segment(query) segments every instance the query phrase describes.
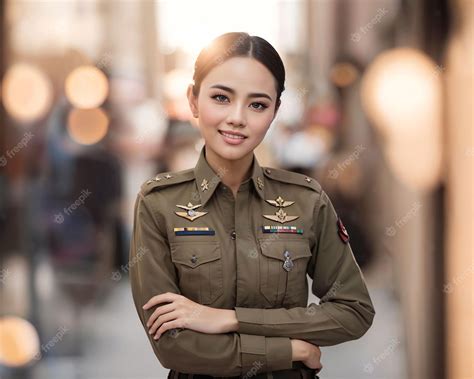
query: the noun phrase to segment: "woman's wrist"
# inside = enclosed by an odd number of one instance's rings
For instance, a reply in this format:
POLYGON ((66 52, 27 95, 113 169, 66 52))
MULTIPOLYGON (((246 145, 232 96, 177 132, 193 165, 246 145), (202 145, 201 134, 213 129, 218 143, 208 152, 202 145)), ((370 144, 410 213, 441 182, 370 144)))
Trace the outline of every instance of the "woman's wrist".
POLYGON ((308 358, 308 351, 303 340, 291 339, 292 355, 292 361, 302 361, 308 358))
POLYGON ((238 331, 238 325, 239 325, 235 310, 219 309, 221 313, 222 328, 221 333, 235 332, 238 331))

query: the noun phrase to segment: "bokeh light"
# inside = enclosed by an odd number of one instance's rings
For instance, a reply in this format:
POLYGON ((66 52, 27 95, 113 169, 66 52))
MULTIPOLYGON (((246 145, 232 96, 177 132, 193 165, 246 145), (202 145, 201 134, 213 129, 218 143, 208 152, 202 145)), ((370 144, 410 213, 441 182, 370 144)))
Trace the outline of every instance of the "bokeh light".
POLYGON ((4 77, 2 88, 2 97, 5 108, 10 116, 21 122, 32 122, 44 116, 51 107, 53 96, 51 83, 45 74, 38 68, 30 64, 22 63, 18 63, 11 66, 7 71, 4 77))
POLYGON ((397 48, 385 52, 379 55, 369 67, 363 79, 361 92, 363 105, 374 125, 384 134, 393 135, 399 133, 407 135, 419 132, 421 128, 434 128, 440 120, 441 86, 439 71, 433 61, 418 50, 406 48, 397 48))
POLYGON ((368 116, 373 124, 384 137, 385 147, 384 152, 389 164, 397 178, 409 186, 421 190, 426 190, 434 187, 440 180, 442 166, 441 129, 441 75, 439 69, 432 60, 418 50, 407 48, 397 48, 385 52, 379 55, 369 67, 367 72, 363 79, 361 91, 362 103, 368 116))
POLYGON ((30 322, 18 317, 8 316, 0 318, 0 364, 3 364, 7 366, 16 367, 28 364, 39 352, 39 338, 35 328, 30 322))
POLYGON ((72 71, 68 76, 65 83, 65 93, 70 102, 77 108, 93 108, 98 107, 104 103, 109 91, 109 86, 108 81, 104 73, 94 66, 81 66, 72 71))
POLYGON ((336 64, 331 68, 330 75, 331 80, 337 87, 346 87, 354 83, 357 78, 359 77, 359 73, 356 67, 352 64, 348 62, 341 62, 336 64))
POLYGON ((67 129, 71 138, 78 143, 88 145, 94 144, 100 141, 107 133, 109 121, 107 114, 101 108, 89 109, 76 109, 71 110, 68 117, 67 129))

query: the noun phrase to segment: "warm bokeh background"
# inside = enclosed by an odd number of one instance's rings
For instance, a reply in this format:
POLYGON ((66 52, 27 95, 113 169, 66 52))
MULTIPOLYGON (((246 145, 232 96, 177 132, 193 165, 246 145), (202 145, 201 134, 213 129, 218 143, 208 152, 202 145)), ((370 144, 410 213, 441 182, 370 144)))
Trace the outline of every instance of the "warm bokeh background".
POLYGON ((473 365, 473 180, 474 141, 473 134, 474 0, 258 0, 221 1, 207 0, 88 0, 0 1, 0 378, 129 379, 165 378, 167 374, 154 355, 134 309, 128 279, 128 252, 133 205, 140 183, 159 172, 194 167, 202 142, 198 129, 192 124, 185 95, 198 51, 214 38, 227 31, 243 31, 266 38, 282 55, 288 72, 282 107, 263 144, 256 151, 261 164, 302 172, 317 178, 332 199, 351 236, 351 246, 364 273, 377 313, 373 327, 359 340, 323 349, 321 378, 334 379, 463 379, 474 378, 473 365))

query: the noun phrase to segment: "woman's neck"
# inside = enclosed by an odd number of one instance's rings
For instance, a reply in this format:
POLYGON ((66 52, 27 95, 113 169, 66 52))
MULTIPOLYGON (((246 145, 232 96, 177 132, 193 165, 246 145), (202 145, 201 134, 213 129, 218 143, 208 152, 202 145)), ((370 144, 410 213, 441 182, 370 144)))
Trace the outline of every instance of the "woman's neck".
POLYGON ((251 168, 253 156, 253 152, 250 153, 238 160, 230 160, 224 159, 216 154, 215 152, 205 146, 205 158, 210 166, 220 177, 222 183, 232 189, 235 196, 240 185, 240 184, 251 176, 251 168))

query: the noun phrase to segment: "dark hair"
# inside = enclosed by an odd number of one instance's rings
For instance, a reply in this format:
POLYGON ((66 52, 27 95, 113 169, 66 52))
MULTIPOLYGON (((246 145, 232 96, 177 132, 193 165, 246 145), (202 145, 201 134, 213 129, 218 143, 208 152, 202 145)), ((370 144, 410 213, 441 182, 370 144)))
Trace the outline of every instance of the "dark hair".
POLYGON ((250 57, 255 59, 264 65, 272 74, 276 80, 277 86, 276 85, 277 98, 276 107, 278 107, 281 94, 284 90, 285 74, 285 69, 281 58, 278 53, 271 44, 261 37, 255 36, 251 36, 247 33, 243 32, 231 32, 221 35, 216 38, 205 48, 200 52, 195 63, 195 68, 193 78, 194 82, 193 93, 196 97, 199 94, 201 82, 212 69, 226 60, 235 57, 250 57))

